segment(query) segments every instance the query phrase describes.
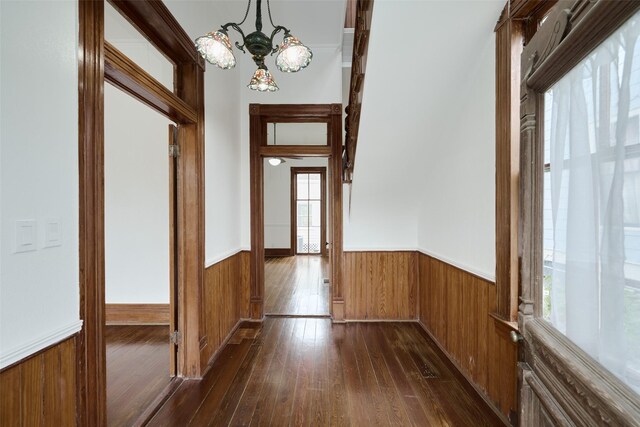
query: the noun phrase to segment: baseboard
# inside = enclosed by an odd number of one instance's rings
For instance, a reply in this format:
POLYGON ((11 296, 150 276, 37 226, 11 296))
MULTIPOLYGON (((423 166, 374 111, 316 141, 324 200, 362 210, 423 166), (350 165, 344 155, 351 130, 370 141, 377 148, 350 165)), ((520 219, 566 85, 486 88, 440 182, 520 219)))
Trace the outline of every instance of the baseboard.
POLYGON ((239 319, 229 333, 221 343, 220 345, 214 352, 209 359, 205 368, 203 371, 201 376, 204 377, 213 365, 216 360, 231 338, 236 332, 241 324, 245 320, 239 319))
POLYGON ((265 257, 280 257, 295 256, 294 252, 292 248, 265 248, 265 257))
POLYGON ((170 325, 170 308, 169 304, 105 304, 105 317, 107 325, 170 325))
POLYGON ((437 347, 459 374, 461 379, 465 381, 470 388, 474 390, 478 397, 484 401, 493 412, 502 422, 506 426, 511 426, 511 424, 507 417, 495 405, 482 389, 479 388, 475 383, 451 356, 424 324, 421 320, 416 321, 422 329, 436 345, 437 347))
POLYGON ((82 329, 83 321, 79 320, 63 326, 37 338, 17 347, 4 351, 0 352, 0 370, 7 369, 13 365, 64 341, 76 334, 82 329))

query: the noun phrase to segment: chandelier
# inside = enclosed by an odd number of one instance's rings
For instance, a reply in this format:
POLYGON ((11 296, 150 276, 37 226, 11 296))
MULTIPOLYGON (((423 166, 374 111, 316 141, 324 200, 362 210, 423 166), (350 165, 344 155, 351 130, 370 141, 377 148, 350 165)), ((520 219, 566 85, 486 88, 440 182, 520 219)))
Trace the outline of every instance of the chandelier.
POLYGON ((248 85, 250 89, 263 92, 268 91, 272 92, 279 89, 264 61, 265 57, 277 53, 275 64, 278 69, 283 72, 296 72, 308 66, 313 56, 311 50, 294 37, 286 27, 274 24, 271 15, 269 0, 267 2, 268 16, 273 29, 269 37, 262 32, 262 25, 261 0, 256 0, 256 14, 255 31, 246 35, 240 27, 246 20, 250 10, 251 0, 249 0, 243 20, 239 23, 228 23, 222 26, 220 30, 214 31, 196 39, 195 44, 198 51, 208 62, 222 69, 229 69, 235 67, 236 61, 228 34, 229 27, 235 30, 242 36, 242 44, 235 42, 236 48, 246 54, 245 48, 250 54, 258 67, 248 85), (274 36, 284 31, 283 41, 279 46, 273 47, 274 36))

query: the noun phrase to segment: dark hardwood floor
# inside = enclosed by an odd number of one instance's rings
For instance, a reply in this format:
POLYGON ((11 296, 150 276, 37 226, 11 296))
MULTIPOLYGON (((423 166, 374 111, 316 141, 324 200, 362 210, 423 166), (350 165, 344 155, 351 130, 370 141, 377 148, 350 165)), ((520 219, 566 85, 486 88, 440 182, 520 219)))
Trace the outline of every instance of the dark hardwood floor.
POLYGON ((453 373, 453 367, 445 360, 421 328, 416 323, 370 323, 332 324, 329 319, 307 318, 268 318, 262 323, 244 323, 219 356, 203 379, 183 382, 150 422, 151 426, 303 425, 324 426, 370 426, 374 425, 423 426, 484 426, 503 425, 482 400, 468 390, 453 373))
POLYGON ((169 326, 106 326, 107 391, 107 421, 109 426, 131 426, 135 421, 170 382, 169 369, 170 358, 169 347, 169 326))
POLYGON ((265 313, 270 314, 303 315, 329 315, 329 284, 323 282, 324 277, 329 277, 328 270, 328 257, 305 255, 288 257, 277 257, 265 259, 265 313))

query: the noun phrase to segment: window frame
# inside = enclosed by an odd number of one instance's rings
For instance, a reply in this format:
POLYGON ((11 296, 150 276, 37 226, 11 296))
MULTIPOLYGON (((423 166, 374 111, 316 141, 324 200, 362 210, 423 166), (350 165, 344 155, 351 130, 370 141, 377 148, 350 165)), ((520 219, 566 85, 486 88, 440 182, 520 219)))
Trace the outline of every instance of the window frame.
POLYGON ((291 247, 295 255, 316 255, 327 256, 327 250, 326 245, 327 241, 326 232, 326 194, 327 190, 326 173, 326 167, 291 167, 291 247), (320 174, 321 180, 321 197, 320 201, 321 207, 321 221, 320 254, 310 253, 298 253, 296 238, 297 234, 297 174, 320 174))
POLYGON ((575 0, 560 2, 551 12, 547 20, 523 50, 521 68, 520 205, 519 237, 521 266, 520 270, 519 329, 524 339, 519 366, 520 422, 525 425, 540 423, 541 417, 554 424, 563 425, 569 420, 577 424, 586 425, 607 423, 615 425, 633 425, 640 417, 640 397, 621 381, 572 342, 543 318, 543 206, 544 184, 544 95, 547 90, 577 65, 591 52, 640 9, 640 2, 619 2, 575 0))

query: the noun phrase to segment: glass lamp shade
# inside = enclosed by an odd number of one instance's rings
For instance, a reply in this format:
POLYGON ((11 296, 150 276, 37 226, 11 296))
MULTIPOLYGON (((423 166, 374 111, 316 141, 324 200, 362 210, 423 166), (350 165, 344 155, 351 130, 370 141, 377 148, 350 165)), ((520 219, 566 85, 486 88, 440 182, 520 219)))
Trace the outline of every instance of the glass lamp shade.
POLYGON ((195 43, 197 49, 204 59, 222 69, 229 69, 235 67, 236 63, 236 59, 232 51, 232 48, 227 34, 221 31, 215 31, 198 38, 195 43))
POLYGON ((268 160, 269 164, 273 166, 277 166, 285 162, 282 158, 271 158, 269 159, 268 160))
POLYGON ((271 74, 267 69, 263 68, 258 68, 254 74, 248 86, 250 89, 262 92, 270 91, 271 92, 277 91, 279 89, 273 78, 271 74))
POLYGON ((279 52, 276 58, 276 65, 279 70, 285 72, 296 72, 308 66, 312 59, 313 55, 311 50, 300 42, 296 37, 287 34, 279 48, 279 52))

